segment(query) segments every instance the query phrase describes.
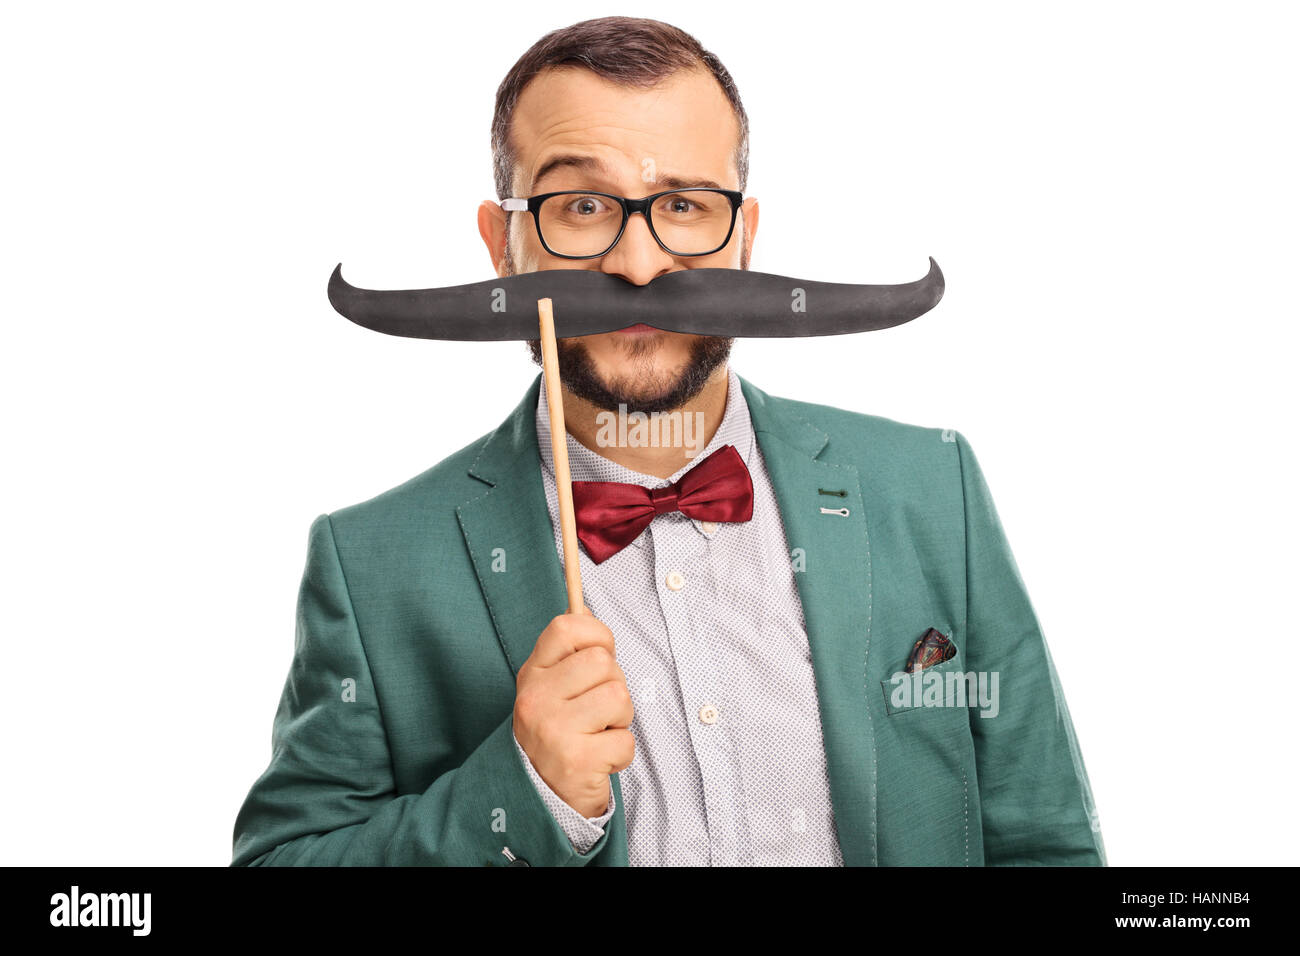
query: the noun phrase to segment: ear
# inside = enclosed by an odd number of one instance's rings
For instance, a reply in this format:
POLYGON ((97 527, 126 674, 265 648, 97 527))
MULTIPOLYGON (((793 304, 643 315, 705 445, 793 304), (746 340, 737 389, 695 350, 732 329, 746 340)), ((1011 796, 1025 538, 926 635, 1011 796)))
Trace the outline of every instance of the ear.
POLYGON ((503 270, 506 244, 508 233, 506 212, 494 201, 484 200, 478 208, 477 219, 479 233, 486 246, 495 271, 498 277, 504 277, 503 270))
POLYGON ((751 258, 753 250, 753 245, 759 221, 759 207, 757 199, 753 197, 749 197, 742 201, 741 210, 744 236, 751 258))

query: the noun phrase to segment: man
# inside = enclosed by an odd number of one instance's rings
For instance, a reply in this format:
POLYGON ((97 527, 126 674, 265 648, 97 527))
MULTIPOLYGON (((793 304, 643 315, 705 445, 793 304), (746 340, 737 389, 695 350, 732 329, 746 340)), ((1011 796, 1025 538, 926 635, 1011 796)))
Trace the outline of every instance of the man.
MULTIPOLYGON (((971 448, 962 435, 769 396, 728 368, 730 340, 638 327, 559 342, 567 443, 579 513, 585 613, 567 614, 547 400, 538 380, 499 428, 397 488, 314 521, 299 603, 296 651, 275 721, 273 757, 236 819, 233 864, 699 865, 1104 864, 1104 854, 1087 777, 1049 654, 971 448), (627 493, 653 501, 653 515, 627 535, 600 518, 603 496, 627 493), (678 442, 634 442, 609 416, 637 416, 676 415, 678 442), (722 520, 686 513, 702 485, 727 489, 722 520)), ((759 221, 757 201, 743 197, 748 161, 747 118, 728 72, 689 35, 658 21, 606 17, 549 33, 521 58, 499 88, 492 135, 499 202, 482 203, 477 224, 499 276, 555 268, 598 269, 640 286, 678 268, 746 268, 759 221), (654 197, 629 213, 624 200, 654 197)))

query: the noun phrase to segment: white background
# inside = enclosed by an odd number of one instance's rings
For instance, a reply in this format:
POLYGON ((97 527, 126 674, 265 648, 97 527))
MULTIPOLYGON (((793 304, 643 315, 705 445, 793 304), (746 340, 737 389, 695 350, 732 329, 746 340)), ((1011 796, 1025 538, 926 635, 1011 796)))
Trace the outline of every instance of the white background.
POLYGON ((614 11, 678 24, 720 56, 738 82, 752 125, 751 193, 763 210, 751 268, 819 280, 909 282, 936 257, 948 286, 937 310, 896 330, 835 339, 739 341, 732 366, 767 392, 964 432, 977 452, 1064 683, 1113 865, 1288 863, 1296 858, 1294 677, 1297 513, 1294 476, 1297 240, 1296 21, 1284 4, 1119 3, 545 4, 485 4, 290 3, 6 5, 0 35, 3 100, 3 528, 2 863, 227 865, 236 810, 269 759, 271 723, 292 653, 295 603, 312 519, 403 482, 499 424, 536 373, 522 343, 447 343, 386 337, 355 327, 330 309, 324 288, 337 261, 356 285, 403 289, 491 278, 475 206, 493 195, 488 136, 495 88, 516 58, 545 31, 614 11))

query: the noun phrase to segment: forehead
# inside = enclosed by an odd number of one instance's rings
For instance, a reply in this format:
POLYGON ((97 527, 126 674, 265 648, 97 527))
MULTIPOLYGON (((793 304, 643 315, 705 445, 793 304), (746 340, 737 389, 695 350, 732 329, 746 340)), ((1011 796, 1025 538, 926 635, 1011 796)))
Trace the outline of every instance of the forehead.
POLYGON ((581 67, 565 67, 545 69, 525 87, 515 107, 511 135, 516 157, 516 184, 526 191, 537 182, 537 173, 548 166, 547 185, 579 177, 585 187, 597 180, 636 194, 638 184, 648 183, 647 168, 658 177, 684 177, 695 181, 712 180, 727 188, 739 188, 733 156, 739 133, 738 121, 718 82, 705 69, 680 71, 651 88, 629 87, 610 82, 581 67), (554 167, 555 158, 573 155, 596 158, 604 169, 554 167))

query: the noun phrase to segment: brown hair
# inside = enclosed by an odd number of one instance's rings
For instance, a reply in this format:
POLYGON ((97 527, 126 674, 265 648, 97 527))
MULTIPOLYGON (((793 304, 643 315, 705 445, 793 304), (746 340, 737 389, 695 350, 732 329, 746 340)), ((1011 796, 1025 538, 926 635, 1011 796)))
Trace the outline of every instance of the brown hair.
POLYGON ((651 19, 613 16, 583 21, 548 33, 531 46, 510 69, 497 90, 491 137, 495 185, 499 199, 510 197, 516 156, 509 138, 512 118, 519 96, 529 81, 548 67, 577 64, 601 77, 626 86, 648 88, 680 70, 705 68, 715 77, 736 116, 740 132, 734 155, 741 192, 747 187, 749 140, 748 120, 735 83, 719 59, 701 46, 695 38, 672 25, 651 19))

